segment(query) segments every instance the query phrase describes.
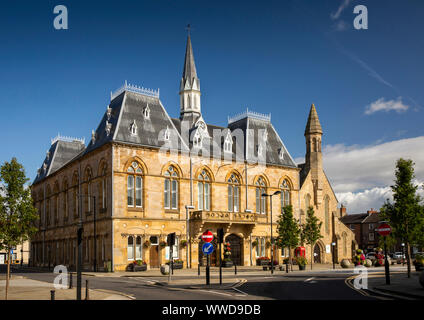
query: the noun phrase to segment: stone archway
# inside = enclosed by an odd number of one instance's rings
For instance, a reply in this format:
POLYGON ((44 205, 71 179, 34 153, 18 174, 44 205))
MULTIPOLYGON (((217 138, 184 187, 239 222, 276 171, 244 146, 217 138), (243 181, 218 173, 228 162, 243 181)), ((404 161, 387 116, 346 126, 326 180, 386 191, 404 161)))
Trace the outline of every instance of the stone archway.
POLYGON ((317 242, 314 247, 313 254, 314 252, 314 263, 323 263, 324 253, 324 252, 323 248, 319 242, 317 242))
POLYGON ((231 255, 230 257, 234 264, 240 266, 242 265, 243 257, 243 239, 240 237, 234 234, 230 234, 225 238, 225 242, 229 242, 230 243, 231 255))

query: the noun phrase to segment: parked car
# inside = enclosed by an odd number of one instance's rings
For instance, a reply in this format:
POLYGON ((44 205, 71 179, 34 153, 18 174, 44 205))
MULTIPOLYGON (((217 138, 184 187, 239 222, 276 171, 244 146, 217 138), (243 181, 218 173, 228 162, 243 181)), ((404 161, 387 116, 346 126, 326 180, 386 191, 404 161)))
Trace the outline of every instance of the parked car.
POLYGON ((401 264, 404 260, 405 259, 406 259, 405 255, 401 252, 395 252, 392 257, 394 261, 398 264, 401 264))
POLYGON ((370 252, 366 254, 365 258, 370 260, 373 261, 376 259, 375 254, 376 256, 375 252, 370 252))

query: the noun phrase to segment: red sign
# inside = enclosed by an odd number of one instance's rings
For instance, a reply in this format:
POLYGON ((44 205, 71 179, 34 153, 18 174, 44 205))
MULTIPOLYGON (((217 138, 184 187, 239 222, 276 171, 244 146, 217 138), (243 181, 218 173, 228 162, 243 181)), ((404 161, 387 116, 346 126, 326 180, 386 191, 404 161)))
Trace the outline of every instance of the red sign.
POLYGON ((202 237, 201 235, 203 241, 206 242, 210 242, 212 241, 214 237, 211 231, 207 230, 209 231, 205 231, 202 235, 202 237))
POLYGON ((381 236, 386 236, 390 234, 391 233, 391 229, 390 225, 383 223, 385 224, 380 225, 376 230, 381 236))

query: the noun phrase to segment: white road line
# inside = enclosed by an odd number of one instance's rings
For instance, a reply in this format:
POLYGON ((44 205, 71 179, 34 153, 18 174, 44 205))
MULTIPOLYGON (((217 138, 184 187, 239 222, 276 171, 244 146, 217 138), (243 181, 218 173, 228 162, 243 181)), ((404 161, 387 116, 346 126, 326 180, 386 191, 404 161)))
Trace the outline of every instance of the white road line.
POLYGON ((247 296, 248 294, 238 289, 233 287, 232 289, 241 293, 242 294, 237 296, 247 296))

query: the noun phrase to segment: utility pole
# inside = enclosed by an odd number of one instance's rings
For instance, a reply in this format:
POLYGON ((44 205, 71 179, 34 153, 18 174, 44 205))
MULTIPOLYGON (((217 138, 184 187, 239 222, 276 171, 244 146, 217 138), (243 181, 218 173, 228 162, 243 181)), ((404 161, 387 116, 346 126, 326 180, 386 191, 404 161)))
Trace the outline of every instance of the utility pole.
POLYGON ((273 274, 274 264, 273 245, 273 238, 272 219, 272 197, 275 195, 281 194, 281 191, 277 191, 272 194, 268 194, 264 193, 261 195, 265 197, 270 197, 270 204, 271 208, 270 213, 270 225, 271 231, 270 235, 271 243, 271 274, 273 274))

